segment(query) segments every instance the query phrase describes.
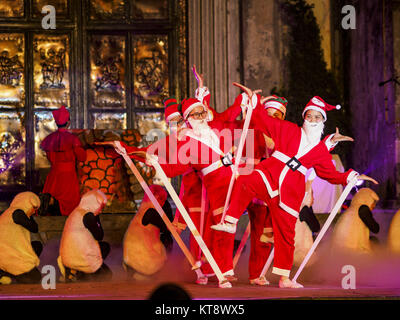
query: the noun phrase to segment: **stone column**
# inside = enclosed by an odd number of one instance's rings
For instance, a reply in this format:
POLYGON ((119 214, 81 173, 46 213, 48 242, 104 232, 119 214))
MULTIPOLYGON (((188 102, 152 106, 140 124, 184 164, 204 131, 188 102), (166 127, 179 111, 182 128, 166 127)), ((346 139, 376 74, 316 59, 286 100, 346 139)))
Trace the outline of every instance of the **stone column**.
POLYGON ((270 94, 270 90, 275 87, 279 88, 284 80, 282 64, 281 62, 284 48, 282 45, 282 25, 279 10, 278 1, 269 1, 247 0, 242 2, 243 22, 243 43, 244 83, 249 87, 253 89, 262 89, 262 95, 266 96, 270 94))
MULTIPOLYGON (((188 0, 188 46, 189 58, 188 68, 195 64, 199 73, 203 74, 206 86, 210 89, 212 97, 210 104, 219 112, 225 110, 229 105, 233 103, 235 96, 238 92, 237 88, 232 86, 232 82, 236 81, 240 81, 240 31, 239 8, 239 0, 188 0)), ((194 92, 197 87, 197 83, 191 71, 189 73, 189 96, 194 96, 194 92)))
POLYGON ((355 141, 353 151, 353 166, 357 171, 372 176, 381 183, 377 188, 378 194, 382 200, 380 204, 385 206, 385 200, 391 200, 395 199, 396 173, 396 163, 395 144, 396 140, 395 119, 395 106, 394 83, 390 82, 384 85, 380 85, 381 82, 390 79, 393 74, 393 26, 391 6, 391 1, 387 0, 383 1, 369 0, 357 1, 348 1, 355 6, 357 14, 356 30, 348 30, 351 34, 350 83, 350 101, 352 116, 352 130, 355 141))

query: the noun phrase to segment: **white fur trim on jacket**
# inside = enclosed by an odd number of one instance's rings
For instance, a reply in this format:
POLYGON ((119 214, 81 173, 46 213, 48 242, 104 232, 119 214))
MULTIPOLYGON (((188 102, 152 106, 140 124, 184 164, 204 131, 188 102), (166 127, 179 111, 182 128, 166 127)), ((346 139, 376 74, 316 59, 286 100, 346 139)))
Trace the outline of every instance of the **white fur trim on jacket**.
POLYGON ((289 277, 290 273, 290 270, 282 269, 274 267, 273 266, 272 273, 283 276, 288 277, 289 277))
POLYGON ((348 176, 347 179, 347 183, 351 183, 349 182, 351 181, 355 178, 357 178, 360 174, 357 172, 353 170, 352 170, 348 176))
POLYGON ((269 194, 271 198, 273 198, 279 194, 278 190, 273 191, 267 179, 262 171, 258 169, 254 170, 259 173, 261 176, 269 194))
POLYGON ((339 142, 335 142, 335 143, 331 141, 331 140, 334 135, 335 134, 331 134, 325 141, 325 144, 328 150, 328 151, 335 147, 338 143, 339 142))
POLYGON ((195 98, 201 102, 204 103, 204 98, 211 93, 207 87, 200 87, 195 90, 195 98))

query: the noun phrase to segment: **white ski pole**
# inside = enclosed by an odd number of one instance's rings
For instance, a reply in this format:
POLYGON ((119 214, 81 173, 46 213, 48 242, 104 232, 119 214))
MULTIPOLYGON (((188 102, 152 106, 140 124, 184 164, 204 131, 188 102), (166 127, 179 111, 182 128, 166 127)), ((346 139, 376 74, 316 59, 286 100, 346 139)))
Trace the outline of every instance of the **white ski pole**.
POLYGON ((219 287, 224 288, 230 288, 231 284, 224 277, 220 269, 215 260, 194 224, 186 210, 175 191, 168 179, 164 171, 161 167, 156 156, 151 156, 150 161, 151 165, 156 169, 156 171, 177 207, 180 211, 189 229, 192 233, 194 237, 201 249, 203 253, 206 258, 219 281, 219 287))
POLYGON ((297 279, 300 274, 313 253, 335 217, 351 190, 356 184, 358 180, 355 178, 349 182, 333 208, 327 220, 318 235, 312 246, 304 259, 301 264, 294 277, 292 281, 296 282, 297 279))

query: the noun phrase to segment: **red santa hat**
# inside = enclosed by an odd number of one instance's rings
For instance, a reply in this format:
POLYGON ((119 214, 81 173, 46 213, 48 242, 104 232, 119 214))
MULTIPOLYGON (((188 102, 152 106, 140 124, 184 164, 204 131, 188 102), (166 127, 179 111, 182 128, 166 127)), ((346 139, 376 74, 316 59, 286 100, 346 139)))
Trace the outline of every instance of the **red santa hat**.
POLYGON ((178 109, 178 103, 175 97, 170 97, 166 99, 163 101, 165 108, 165 119, 167 123, 173 118, 177 116, 180 116, 181 114, 178 109))
POLYGON ((64 105, 63 104, 60 108, 53 111, 52 110, 53 117, 57 125, 64 125, 69 121, 70 117, 69 111, 68 111, 64 105))
POLYGON ((276 95, 274 95, 264 102, 264 105, 265 109, 272 108, 273 108, 283 113, 283 116, 285 116, 286 112, 286 108, 288 103, 287 99, 283 97, 279 97, 276 95))
POLYGON ((198 100, 194 98, 187 98, 182 101, 181 107, 181 111, 185 120, 193 109, 198 106, 202 106, 205 110, 206 109, 204 105, 198 100))
POLYGON ((334 110, 334 109, 338 110, 342 107, 339 105, 334 106, 327 103, 321 98, 317 96, 315 96, 309 101, 304 110, 302 114, 302 115, 304 119, 305 113, 309 110, 313 110, 318 111, 322 114, 324 118, 324 123, 327 119, 327 116, 326 111, 334 110))

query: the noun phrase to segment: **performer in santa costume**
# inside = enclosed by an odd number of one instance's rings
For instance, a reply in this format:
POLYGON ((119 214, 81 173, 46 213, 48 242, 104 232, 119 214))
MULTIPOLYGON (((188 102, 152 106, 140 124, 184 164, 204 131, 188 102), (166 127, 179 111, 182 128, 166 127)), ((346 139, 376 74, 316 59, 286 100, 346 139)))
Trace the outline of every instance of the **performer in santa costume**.
POLYGON ((13 278, 18 283, 40 283, 41 279, 41 274, 38 268, 40 262, 39 257, 42 251, 42 245, 40 241, 31 241, 31 233, 38 233, 38 226, 33 217, 33 216, 40 206, 40 200, 38 196, 31 192, 23 192, 16 195, 12 201, 8 209, 3 212, 0 216, 0 284, 10 284, 13 278))
POLYGON ((105 194, 98 189, 94 189, 87 192, 83 195, 79 204, 68 217, 65 223, 61 238, 59 256, 57 260, 58 265, 65 282, 96 279, 109 280, 112 276, 112 272, 104 262, 110 251, 110 245, 106 242, 102 241, 104 236, 104 232, 102 228, 99 216, 108 201, 105 194))
MULTIPOLYGON (((158 272, 164 266, 167 259, 167 251, 172 250, 173 241, 170 233, 162 219, 147 195, 146 193, 142 201, 139 209, 132 220, 125 234, 123 242, 123 265, 129 276, 139 280, 144 279, 158 272)), ((172 210, 167 199, 167 193, 160 185, 150 185, 149 187, 170 221, 173 219, 172 210)))
MULTIPOLYGON (((249 280, 251 284, 260 285, 269 285, 268 281, 264 276, 260 276, 266 262, 271 252, 273 240, 273 232, 271 216, 266 203, 260 199, 254 198, 247 208, 250 222, 250 239, 251 243, 248 270, 249 268, 249 280)), ((264 159, 269 158, 273 151, 274 147, 274 141, 269 137, 257 129, 255 132, 255 159, 254 164, 256 165, 264 159)), ((274 95, 266 98, 262 103, 268 115, 275 118, 284 119, 286 113, 287 101, 285 98, 274 95)))
MULTIPOLYGON (((197 72, 195 64, 193 65, 192 70, 198 83, 198 87, 195 92, 195 98, 199 100, 206 108, 207 112, 207 119, 209 127, 216 129, 221 128, 220 124, 225 123, 227 127, 230 127, 234 129, 242 129, 244 121, 235 119, 244 111, 243 105, 241 105, 242 98, 240 94, 235 100, 234 103, 223 112, 219 113, 210 105, 211 95, 209 89, 204 84, 204 80, 203 76, 197 72), (216 126, 213 126, 215 122, 216 126)), ((261 147, 261 154, 265 154, 265 143, 262 134, 257 131, 254 138, 255 141, 250 141, 251 145, 259 145, 252 148, 252 151, 247 160, 252 162, 251 165, 254 166, 254 161, 255 157, 254 153, 258 154, 260 150, 253 150, 261 147)), ((204 236, 206 244, 213 241, 209 238, 215 234, 211 231, 210 227, 213 222, 213 218, 209 217, 209 218, 206 222, 207 227, 204 236)), ((207 276, 214 276, 210 267, 206 262, 202 269, 207 276)), ((232 145, 236 144, 240 141, 235 141, 239 136, 232 135, 232 145)), ((262 157, 257 156, 258 160, 262 157)), ((231 280, 236 278, 231 277, 231 280)), ((245 115, 243 112, 243 118, 245 115)))
MULTIPOLYGON (((272 248, 273 237, 272 226, 272 222, 265 202, 258 199, 254 198, 247 209, 249 215, 250 225, 250 242, 251 240, 249 263, 249 280, 251 284, 262 285, 266 285, 270 283, 264 277, 260 277, 261 272, 269 255, 272 248)), ((198 87, 195 93, 195 97, 203 103, 211 113, 211 119, 216 119, 221 121, 236 122, 237 128, 243 128, 244 120, 235 120, 242 111, 243 118, 245 118, 245 105, 241 103, 243 97, 239 95, 235 100, 234 104, 222 113, 218 114, 214 109, 210 107, 210 100, 211 94, 207 87, 204 86, 203 76, 197 73, 195 65, 193 71, 198 83, 198 87)), ((274 147, 274 142, 259 130, 254 131, 253 154, 246 158, 247 163, 254 165, 258 164, 261 160, 268 157, 274 147)), ((270 96, 264 103, 268 115, 282 119, 286 113, 287 99, 275 96, 270 96)), ((212 121, 210 125, 212 128, 212 121)))
POLYGON ((275 150, 271 157, 259 163, 252 174, 240 176, 236 182, 233 190, 231 202, 224 221, 211 228, 233 234, 236 232, 236 223, 247 206, 254 197, 265 201, 270 209, 274 233, 275 254, 273 272, 281 276, 279 287, 299 288, 303 285, 290 281, 289 276, 293 261, 295 223, 305 194, 305 176, 307 169, 313 167, 317 175, 333 184, 340 184, 345 185, 352 179, 368 180, 378 183, 374 180, 351 169, 344 173, 337 172, 331 161, 331 156, 325 144, 321 140, 321 136, 327 116, 326 111, 336 108, 328 104, 318 97, 312 98, 303 111, 304 122, 303 127, 299 127, 295 124, 284 120, 275 119, 267 115, 260 103, 260 97, 253 94, 250 89, 240 85, 246 92, 251 100, 252 106, 256 106, 253 112, 252 120, 255 128, 267 134, 275 143, 275 150))
MULTIPOLYGON (((51 169, 46 179, 42 193, 50 196, 42 198, 47 200, 43 204, 43 209, 45 212, 49 204, 58 203, 61 215, 68 216, 74 208, 79 204, 80 198, 80 186, 75 167, 77 161, 83 162, 86 158, 86 151, 83 149, 78 137, 67 131, 70 121, 70 116, 68 110, 64 106, 52 112, 53 116, 59 129, 45 138, 42 142, 40 146, 46 153, 47 157, 51 164, 51 169)), ((41 216, 47 213, 42 211, 41 216)))
MULTIPOLYGON (((194 169, 201 173, 203 182, 206 189, 210 204, 208 219, 212 222, 206 222, 205 231, 207 231, 207 224, 215 224, 221 217, 232 172, 232 155, 229 153, 232 148, 232 134, 227 136, 220 135, 219 137, 213 129, 216 129, 220 132, 224 130, 233 130, 234 125, 228 126, 226 122, 218 121, 213 121, 213 128, 209 127, 207 121, 207 109, 201 102, 193 98, 187 98, 182 103, 182 115, 191 128, 184 131, 184 137, 178 143, 175 152, 170 154, 169 160, 158 157, 158 161, 168 177, 172 177, 180 175, 186 172, 190 169, 194 169)), ((225 277, 229 280, 234 280, 232 259, 234 239, 234 234, 228 235, 221 232, 215 232, 213 236, 212 245, 210 250, 225 277), (230 258, 225 257, 230 254, 230 258)), ((150 153, 146 156, 155 160, 150 153)))

